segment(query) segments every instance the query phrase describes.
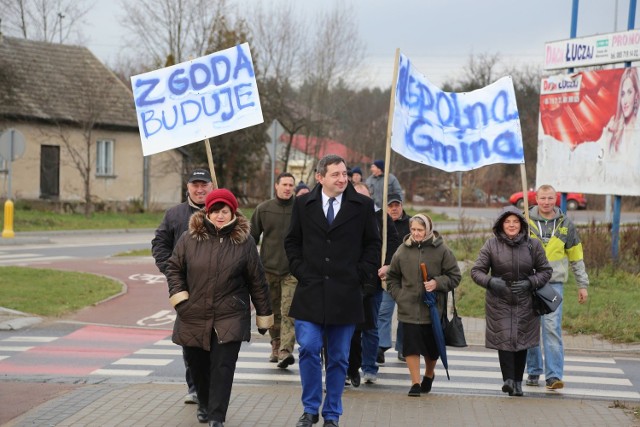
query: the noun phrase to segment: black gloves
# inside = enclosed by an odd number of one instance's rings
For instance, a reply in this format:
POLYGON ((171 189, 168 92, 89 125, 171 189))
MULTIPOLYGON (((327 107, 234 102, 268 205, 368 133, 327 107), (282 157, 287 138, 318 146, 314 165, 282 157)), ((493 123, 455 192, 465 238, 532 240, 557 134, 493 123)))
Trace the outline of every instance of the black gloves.
POLYGON ((503 296, 507 294, 508 290, 506 282, 502 279, 497 277, 492 277, 489 282, 487 287, 495 294, 503 296))
POLYGON ((511 288, 512 292, 516 295, 521 295, 531 290, 532 286, 530 281, 528 279, 524 279, 519 281, 513 282, 511 288))
POLYGON ((265 335, 268 330, 269 329, 262 328, 258 328, 258 332, 262 335, 265 335))

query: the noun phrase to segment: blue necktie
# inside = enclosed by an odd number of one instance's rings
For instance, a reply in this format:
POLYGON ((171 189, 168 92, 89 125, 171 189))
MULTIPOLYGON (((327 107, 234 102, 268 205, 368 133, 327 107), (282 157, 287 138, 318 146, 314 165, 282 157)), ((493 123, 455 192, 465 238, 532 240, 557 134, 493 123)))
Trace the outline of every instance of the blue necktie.
POLYGON ((334 213, 333 202, 336 200, 335 197, 331 197, 330 199, 329 197, 329 204, 327 212, 327 220, 329 225, 331 225, 334 219, 334 213))

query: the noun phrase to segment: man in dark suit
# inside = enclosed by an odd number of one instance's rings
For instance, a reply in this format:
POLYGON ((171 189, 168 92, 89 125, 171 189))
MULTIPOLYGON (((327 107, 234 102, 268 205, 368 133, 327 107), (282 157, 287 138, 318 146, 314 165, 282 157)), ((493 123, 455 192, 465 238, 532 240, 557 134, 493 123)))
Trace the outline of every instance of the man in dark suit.
POLYGON ((289 232, 285 240, 285 247, 292 274, 299 280, 288 315, 295 319, 295 331, 299 346, 303 413, 295 427, 309 427, 318 422, 320 406, 323 398, 321 353, 325 336, 328 356, 325 381, 326 395, 322 411, 325 426, 337 426, 342 410, 342 395, 347 371, 350 342, 356 324, 364 320, 362 300, 362 283, 370 283, 375 278, 380 260, 381 241, 377 226, 372 200, 356 192, 348 182, 346 161, 339 156, 330 154, 320 160, 316 169, 316 180, 318 184, 311 192, 295 200, 289 232))

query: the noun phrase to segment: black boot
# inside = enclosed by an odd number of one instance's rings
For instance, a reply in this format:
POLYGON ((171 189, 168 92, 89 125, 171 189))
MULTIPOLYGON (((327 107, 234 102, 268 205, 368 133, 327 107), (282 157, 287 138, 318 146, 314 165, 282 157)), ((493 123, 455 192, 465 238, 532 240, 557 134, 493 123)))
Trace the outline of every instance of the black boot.
POLYGON ((516 396, 523 396, 522 383, 522 381, 517 381, 513 383, 515 384, 513 395, 516 396))
POLYGON ((503 385, 502 387, 502 391, 509 394, 509 396, 513 396, 515 385, 514 381, 512 379, 508 379, 506 380, 505 380, 503 385))

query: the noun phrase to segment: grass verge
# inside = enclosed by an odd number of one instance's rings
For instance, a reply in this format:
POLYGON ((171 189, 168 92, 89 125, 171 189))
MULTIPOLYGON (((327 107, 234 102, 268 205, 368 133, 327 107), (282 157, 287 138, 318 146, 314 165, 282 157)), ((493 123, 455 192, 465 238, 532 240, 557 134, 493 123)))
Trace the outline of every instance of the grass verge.
MULTIPOLYGON (((578 304, 576 281, 571 274, 569 281, 564 285, 563 306, 563 329, 572 334, 579 334, 596 335, 613 342, 624 343, 640 342, 640 325, 637 321, 640 311, 637 301, 640 300, 640 276, 616 269, 612 268, 589 271, 591 285, 588 290, 590 295, 586 304, 578 304)), ((456 305, 461 316, 481 318, 485 318, 485 290, 472 281, 469 269, 463 273, 463 279, 456 293, 456 305)))
MULTIPOLYGON (((29 210, 16 210, 14 213, 14 219, 13 228, 15 232, 47 231, 70 230, 115 229, 156 228, 160 223, 163 217, 163 213, 131 213, 127 214, 106 212, 94 213, 88 218, 80 214, 63 214, 43 211, 29 210)), ((4 212, 0 217, 0 224, 4 221, 4 212)))
MULTIPOLYGON (((164 216, 164 212, 126 213, 100 212, 94 213, 87 217, 81 214, 66 214, 26 209, 15 209, 13 231, 18 232, 49 231, 67 230, 118 229, 157 228, 164 216)), ((448 221, 446 215, 428 213, 434 221, 448 221)), ((245 217, 251 218, 255 208, 240 208, 245 217)), ((0 225, 4 220, 4 211, 0 208, 0 225)), ((415 215, 418 211, 407 210, 408 215, 415 215)))
POLYGON ((42 269, 19 267, 0 267, 0 303, 3 307, 45 317, 61 317, 87 306, 94 304, 119 293, 122 289, 121 283, 111 279, 87 273, 70 272, 47 269, 42 269))
POLYGON ((118 257, 135 256, 152 256, 151 249, 146 249, 132 250, 115 254, 114 256, 118 257))

